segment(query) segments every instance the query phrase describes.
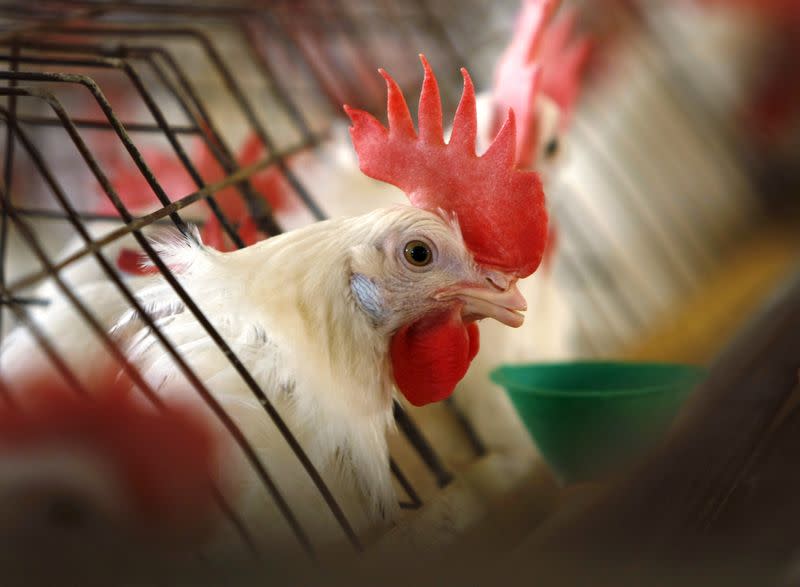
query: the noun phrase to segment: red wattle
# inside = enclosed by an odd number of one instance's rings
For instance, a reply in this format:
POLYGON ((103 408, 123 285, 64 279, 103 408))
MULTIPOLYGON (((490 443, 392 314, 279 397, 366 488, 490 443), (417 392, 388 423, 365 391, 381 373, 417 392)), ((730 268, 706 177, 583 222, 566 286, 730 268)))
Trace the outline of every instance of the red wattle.
POLYGON ((464 324, 460 314, 460 307, 447 311, 428 315, 400 329, 392 338, 390 345, 390 354, 395 382, 398 388, 412 405, 419 406, 445 399, 451 395, 457 384, 465 375, 469 366, 479 349, 479 331, 476 323, 464 324))

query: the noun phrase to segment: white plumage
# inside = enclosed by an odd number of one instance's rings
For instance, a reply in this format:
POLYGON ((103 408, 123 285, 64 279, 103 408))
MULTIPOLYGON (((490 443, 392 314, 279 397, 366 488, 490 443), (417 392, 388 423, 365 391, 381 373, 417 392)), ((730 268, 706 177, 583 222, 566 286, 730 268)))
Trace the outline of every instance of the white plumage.
MULTIPOLYGON (((399 327, 455 302, 434 295, 444 288, 468 284, 470 295, 487 280, 465 247, 457 226, 448 219, 410 206, 397 206, 360 217, 331 220, 303 228, 231 253, 222 253, 179 238, 159 243, 161 257, 176 270, 177 279, 264 390, 343 505, 348 516, 361 531, 393 516, 397 506, 389 472, 386 431, 392 424, 393 373, 387 356, 390 337, 399 327), (424 272, 403 259, 403 244, 416 239, 431 243, 437 257, 424 272)), ((309 481, 258 402, 227 359, 161 276, 130 279, 129 283, 143 307, 249 439, 313 535, 324 541, 341 537, 309 481)), ((89 303, 98 321, 106 327, 147 381, 168 402, 201 402, 174 362, 111 283, 99 281, 78 287, 77 295, 89 303)), ((107 369, 109 359, 96 336, 62 297, 39 312, 35 320, 82 380, 89 381, 107 369)), ((243 516, 270 540, 284 541, 287 533, 264 510, 272 506, 253 474, 240 462, 229 471, 243 516)), ((12 383, 51 367, 27 329, 18 329, 5 341, 2 358, 5 377, 12 383)), ((487 300, 502 305, 503 294, 488 290, 487 300)), ((460 300, 465 315, 474 315, 468 300, 460 300)))

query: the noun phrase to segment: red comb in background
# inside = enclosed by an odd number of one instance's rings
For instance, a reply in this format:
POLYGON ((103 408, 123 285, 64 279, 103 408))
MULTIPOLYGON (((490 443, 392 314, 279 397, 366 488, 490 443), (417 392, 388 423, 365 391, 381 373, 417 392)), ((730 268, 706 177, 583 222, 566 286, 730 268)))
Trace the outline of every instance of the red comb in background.
MULTIPOLYGON (((141 172, 127 159, 117 158, 110 163, 110 180, 121 199, 128 209, 135 213, 140 213, 161 205, 141 172)), ((187 195, 197 190, 197 186, 189 173, 177 156, 159 149, 146 147, 141 149, 143 158, 168 196, 176 198, 187 195)), ((291 189, 274 166, 253 175, 251 182, 257 193, 264 197, 274 211, 286 211, 296 203, 291 197, 291 189)), ((224 178, 227 174, 204 142, 198 139, 194 145, 192 158, 199 173, 207 183, 214 183, 224 178)), ((215 193, 215 199, 223 213, 237 223, 248 214, 247 208, 237 188, 232 186, 215 193)), ((265 148, 256 134, 252 133, 244 143, 237 157, 237 163, 241 168, 255 163, 265 155, 265 148)), ((99 213, 117 215, 116 209, 102 190, 102 199, 95 211, 99 213)))
POLYGON ((441 103, 437 81, 426 59, 420 54, 425 73, 419 104, 419 134, 415 131, 405 98, 394 80, 384 70, 379 71, 387 82, 389 130, 369 113, 344 106, 353 123, 350 130, 361 169, 368 176, 395 185, 404 191, 413 205, 434 212, 441 210, 456 217, 466 244, 477 262, 523 277, 533 273, 541 261, 547 235, 547 220, 541 183, 536 173, 519 171, 515 167, 516 144, 514 114, 509 111, 507 120, 484 155, 478 156, 475 152, 477 125, 474 89, 467 70, 461 69, 464 80, 463 92, 454 120, 449 144, 444 142, 441 103))
MULTIPOLYGON (((109 165, 109 178, 115 190, 123 203, 132 214, 140 214, 161 206, 161 204, 145 178, 128 158, 114 157, 109 165)), ((172 197, 181 197, 196 191, 196 186, 178 158, 159 149, 146 147, 140 150, 143 158, 166 193, 172 197)), ((96 213, 117 216, 118 211, 104 191, 100 188, 101 199, 96 208, 96 213)))
POLYGON ((119 491, 119 509, 132 515, 120 521, 125 526, 174 535, 186 535, 202 529, 211 518, 214 509, 210 477, 217 468, 222 439, 212 432, 209 423, 198 414, 176 405, 165 412, 158 412, 117 379, 109 377, 93 386, 91 399, 80 396, 64 384, 45 380, 33 380, 17 396, 20 409, 0 409, 0 466, 5 466, 5 457, 73 453, 110 477, 109 488, 119 491))
MULTIPOLYGON (((133 214, 145 213, 161 205, 141 172, 130 164, 123 164, 116 158, 110 165, 110 178, 122 201, 133 214)), ((142 155, 165 192, 171 197, 181 197, 196 191, 197 187, 186 169, 177 157, 156 149, 142 149, 142 155)), ((231 186, 216 193, 214 197, 220 210, 237 231, 245 245, 250 245, 268 236, 259 231, 237 187, 231 186)), ((293 191, 285 177, 275 165, 253 175, 250 180, 255 192, 266 200, 274 212, 287 212, 297 205, 297 199, 293 197, 293 191)), ((197 170, 207 183, 214 183, 224 178, 226 173, 204 142, 198 140, 195 144, 193 157, 197 170)), ((202 240, 206 245, 222 251, 234 250, 235 246, 223 229, 216 215, 209 212, 201 231, 202 240)), ((124 272, 133 275, 145 275, 159 272, 156 268, 145 266, 146 256, 136 249, 122 249, 117 258, 117 267, 124 272)), ((240 167, 251 165, 265 155, 265 147, 256 134, 252 133, 244 143, 237 157, 237 162, 240 167)), ((103 198, 95 211, 102 214, 117 215, 117 210, 103 193, 103 198)))
POLYGON ((557 103, 561 110, 561 127, 568 124, 581 89, 582 75, 590 56, 592 44, 588 38, 575 36, 574 32, 577 19, 577 11, 572 10, 558 18, 546 31, 541 46, 541 61, 543 65, 541 88, 543 93, 557 103))
MULTIPOLYGON (((297 205, 297 200, 293 195, 293 191, 288 182, 277 166, 272 166, 253 175, 250 180, 256 194, 261 195, 269 204, 273 212, 287 212, 297 205)), ((250 245, 269 235, 262 235, 256 227, 249 210, 237 187, 231 186, 215 194, 215 200, 227 219, 238 227, 238 233, 245 245, 250 245)), ((210 213, 201 233, 204 244, 223 251, 233 250, 235 246, 227 237, 217 217, 210 213)), ((255 163, 267 153, 265 147, 256 133, 251 133, 243 145, 237 157, 237 163, 241 168, 255 163)), ((219 163, 213 156, 210 150, 203 145, 197 160, 200 171, 207 182, 219 181, 226 175, 219 163)))
POLYGON ((556 0, 525 0, 517 19, 512 40, 499 61, 495 71, 493 98, 497 107, 495 113, 495 131, 499 130, 501 118, 509 108, 513 109, 518 118, 520 130, 517 140, 517 162, 522 167, 528 168, 534 164, 538 139, 537 110, 537 96, 542 93, 554 101, 561 109, 561 127, 567 125, 576 100, 580 92, 582 72, 589 58, 590 44, 586 38, 573 39, 576 13, 571 12, 550 24, 558 3, 556 0))
POLYGON ((540 91, 542 65, 537 59, 542 38, 546 25, 555 9, 556 4, 554 0, 525 2, 517 18, 512 39, 495 68, 493 95, 495 106, 495 133, 499 129, 501 117, 509 108, 513 109, 517 117, 521 129, 517 138, 517 161, 523 167, 529 167, 535 158, 538 132, 536 121, 536 99, 540 91))
MULTIPOLYGON (((296 206, 297 200, 292 197, 292 190, 285 178, 276 165, 254 174, 250 180, 256 192, 262 195, 269 203, 274 212, 285 212, 296 206)), ((265 147, 256 133, 252 133, 245 142, 239 153, 238 160, 239 166, 243 167, 253 164, 266 155, 265 147)))

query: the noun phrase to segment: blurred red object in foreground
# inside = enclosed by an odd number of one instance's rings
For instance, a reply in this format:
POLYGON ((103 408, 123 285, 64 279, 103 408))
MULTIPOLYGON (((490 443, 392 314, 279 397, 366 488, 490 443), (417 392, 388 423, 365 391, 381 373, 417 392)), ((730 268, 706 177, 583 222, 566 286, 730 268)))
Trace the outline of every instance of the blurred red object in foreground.
POLYGON ((109 377, 89 389, 91 397, 81 396, 64 384, 54 381, 34 379, 16 394, 14 404, 0 409, 0 534, 4 534, 17 522, 30 525, 32 520, 50 520, 54 531, 64 525, 81 527, 93 520, 124 534, 142 535, 146 538, 189 538, 201 535, 210 522, 214 508, 211 475, 216 469, 222 441, 202 416, 179 405, 160 412, 120 379, 109 377))

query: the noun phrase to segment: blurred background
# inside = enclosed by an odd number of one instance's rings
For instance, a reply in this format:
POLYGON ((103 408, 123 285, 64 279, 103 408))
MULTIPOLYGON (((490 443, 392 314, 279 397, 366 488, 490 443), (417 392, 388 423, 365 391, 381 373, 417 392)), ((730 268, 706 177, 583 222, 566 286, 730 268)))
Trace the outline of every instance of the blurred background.
MULTIPOLYGON (((420 51, 428 57, 440 81, 446 121, 453 113, 461 93, 461 66, 467 66, 479 91, 490 91, 499 59, 511 37, 521 0, 291 0, 283 2, 5 2, 0 5, 0 152, 4 204, 0 235, 0 276, 3 335, 49 301, 56 273, 68 288, 79 282, 93 246, 107 253, 123 278, 137 263, 126 265, 118 247, 134 231, 171 223, 216 224, 221 243, 230 248, 245 244, 244 225, 263 237, 325 216, 325 185, 303 171, 308 157, 338 157, 325 146, 346 141, 342 103, 383 113, 386 89, 376 71, 381 66, 394 76, 412 103, 421 82, 420 51), (114 187, 130 216, 111 204, 103 177, 114 187), (86 227, 94 244, 75 242, 76 224, 86 227), (288 199, 269 198, 278 185, 288 199), (8 219, 11 209, 28 229, 8 219)), ((547 194, 558 231, 558 249, 551 273, 571 317, 561 330, 566 339, 559 358, 613 358, 708 363, 747 325, 758 321, 765 304, 800 276, 800 12, 796 2, 731 0, 564 0, 561 10, 576 9, 576 31, 592 40, 574 113, 559 139, 556 168, 548 173, 547 194)), ((448 484, 447 474, 468 471, 480 455, 453 456, 440 428, 426 432, 445 463, 435 463, 410 440, 395 453, 423 502, 431 500, 448 484)), ((800 349, 782 349, 800 363, 800 349)), ((550 500, 535 506, 544 518, 550 500)))

